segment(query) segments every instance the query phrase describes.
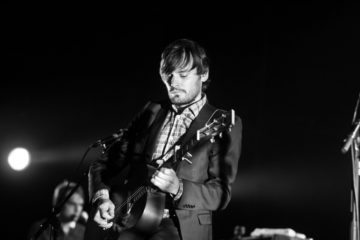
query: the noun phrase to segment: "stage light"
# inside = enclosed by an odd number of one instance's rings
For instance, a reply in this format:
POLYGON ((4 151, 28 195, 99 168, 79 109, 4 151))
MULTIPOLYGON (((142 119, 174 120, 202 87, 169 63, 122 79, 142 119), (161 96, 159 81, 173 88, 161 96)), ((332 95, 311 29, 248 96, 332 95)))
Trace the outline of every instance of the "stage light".
POLYGON ((9 154, 8 159, 8 163, 13 170, 20 171, 24 170, 29 164, 30 162, 30 155, 27 149, 18 147, 12 150, 9 154))

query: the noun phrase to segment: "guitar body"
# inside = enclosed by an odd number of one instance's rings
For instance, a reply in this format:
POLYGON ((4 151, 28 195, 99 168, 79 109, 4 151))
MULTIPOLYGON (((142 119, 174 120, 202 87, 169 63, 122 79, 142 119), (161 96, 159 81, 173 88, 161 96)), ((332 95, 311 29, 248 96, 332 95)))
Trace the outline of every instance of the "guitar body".
MULTIPOLYGON (((159 226, 164 212, 166 194, 152 187, 149 184, 143 183, 148 181, 148 178, 142 178, 139 176, 147 176, 152 175, 155 169, 148 165, 146 169, 147 174, 143 174, 132 177, 120 186, 114 186, 111 191, 111 199, 115 205, 115 216, 113 220, 113 227, 107 230, 104 230, 98 226, 96 222, 93 221, 93 218, 96 213, 96 208, 91 209, 89 220, 87 223, 84 239, 90 240, 117 239, 121 232, 130 229, 146 234, 149 234, 159 226)), ((144 172, 140 170, 139 172, 144 172)))
POLYGON ((138 231, 145 233, 150 233, 154 231, 160 224, 164 212, 165 202, 165 193, 150 189, 133 205, 130 211, 130 215, 129 219, 122 222, 125 226, 125 228, 133 228, 138 231))

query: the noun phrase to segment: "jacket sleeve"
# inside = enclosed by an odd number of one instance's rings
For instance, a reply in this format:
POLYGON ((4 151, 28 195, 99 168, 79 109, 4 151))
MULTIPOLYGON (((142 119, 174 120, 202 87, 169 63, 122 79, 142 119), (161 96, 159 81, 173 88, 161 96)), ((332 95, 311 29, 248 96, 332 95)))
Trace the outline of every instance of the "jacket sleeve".
POLYGON ((195 181, 189 178, 183 178, 183 193, 181 197, 178 201, 175 201, 175 206, 179 209, 188 209, 192 210, 201 209, 210 210, 214 211, 226 208, 231 198, 231 185, 235 180, 241 151, 242 131, 242 124, 241 120, 237 115, 235 124, 232 128, 231 132, 224 134, 223 138, 218 138, 214 144, 208 143, 208 149, 199 151, 202 152, 193 157, 198 157, 201 159, 195 159, 192 161, 208 161, 207 169, 196 169, 207 177, 202 181, 195 181))
POLYGON ((111 186, 111 180, 125 168, 129 162, 130 157, 129 157, 133 142, 137 132, 139 131, 138 127, 142 125, 138 122, 141 122, 143 118, 149 107, 153 103, 148 102, 136 116, 132 120, 128 126, 125 130, 121 140, 108 147, 107 151, 103 153, 100 157, 93 162, 90 167, 88 176, 89 190, 89 197, 90 201, 91 201, 95 193, 101 190, 110 190, 111 186))

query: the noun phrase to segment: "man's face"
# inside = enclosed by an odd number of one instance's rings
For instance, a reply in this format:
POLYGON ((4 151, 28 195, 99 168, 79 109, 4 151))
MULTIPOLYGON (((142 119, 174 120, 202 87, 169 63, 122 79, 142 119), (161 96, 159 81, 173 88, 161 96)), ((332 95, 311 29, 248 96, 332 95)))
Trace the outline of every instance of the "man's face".
MULTIPOLYGON (((168 94, 171 103, 177 106, 181 107, 191 103, 201 98, 202 86, 203 82, 205 82, 208 78, 208 74, 198 75, 197 69, 191 69, 192 63, 190 63, 183 68, 175 69, 172 73, 168 75, 161 72, 161 67, 160 68, 160 73, 162 80, 166 87, 168 94)), ((163 60, 160 65, 162 66, 163 60)))
POLYGON ((75 192, 64 205, 63 209, 61 212, 60 217, 61 221, 68 222, 73 221, 77 221, 79 218, 82 212, 84 203, 84 200, 81 195, 75 192))

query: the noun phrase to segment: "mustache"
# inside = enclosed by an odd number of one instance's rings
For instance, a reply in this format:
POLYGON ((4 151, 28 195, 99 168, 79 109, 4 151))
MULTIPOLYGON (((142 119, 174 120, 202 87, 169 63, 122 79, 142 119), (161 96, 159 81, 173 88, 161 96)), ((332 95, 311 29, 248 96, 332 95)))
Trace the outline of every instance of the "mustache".
POLYGON ((180 91, 184 92, 186 91, 180 88, 174 87, 170 87, 169 91, 171 92, 174 91, 180 91))

